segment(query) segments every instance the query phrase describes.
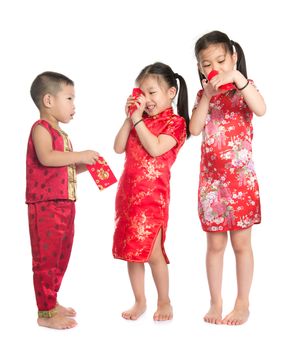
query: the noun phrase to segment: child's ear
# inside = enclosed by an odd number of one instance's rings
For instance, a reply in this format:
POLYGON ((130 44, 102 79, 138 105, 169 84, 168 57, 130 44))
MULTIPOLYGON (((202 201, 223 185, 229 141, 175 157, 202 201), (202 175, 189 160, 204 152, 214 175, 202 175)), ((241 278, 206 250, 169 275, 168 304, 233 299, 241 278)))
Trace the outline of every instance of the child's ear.
POLYGON ((235 66, 237 63, 237 58, 238 60, 237 54, 235 51, 232 56, 234 63, 235 66))
POLYGON ((49 108, 52 106, 52 95, 48 94, 46 94, 42 97, 44 98, 42 100, 44 107, 49 108))
POLYGON ((173 99, 174 99, 174 98, 176 95, 176 88, 174 87, 170 87, 168 91, 169 95, 170 98, 173 99))

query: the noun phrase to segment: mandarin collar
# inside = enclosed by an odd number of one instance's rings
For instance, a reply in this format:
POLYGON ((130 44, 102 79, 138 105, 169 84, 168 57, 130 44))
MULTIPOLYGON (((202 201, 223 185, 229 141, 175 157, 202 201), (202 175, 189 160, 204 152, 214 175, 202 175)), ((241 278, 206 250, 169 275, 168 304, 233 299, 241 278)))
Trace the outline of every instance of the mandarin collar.
POLYGON ((166 109, 160 113, 152 116, 150 116, 146 113, 144 113, 144 117, 155 119, 165 117, 169 117, 173 115, 174 113, 173 114, 173 109, 174 108, 170 107, 166 109))

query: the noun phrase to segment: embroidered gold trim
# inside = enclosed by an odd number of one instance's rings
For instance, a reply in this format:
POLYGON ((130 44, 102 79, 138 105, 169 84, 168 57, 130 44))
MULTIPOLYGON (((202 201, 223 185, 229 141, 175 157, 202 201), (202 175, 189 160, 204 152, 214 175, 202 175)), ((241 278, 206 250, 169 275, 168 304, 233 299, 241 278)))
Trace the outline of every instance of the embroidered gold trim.
MULTIPOLYGON (((77 181, 76 180, 76 167, 74 164, 67 166, 68 172, 68 199, 72 200, 76 200, 76 185, 77 181)), ((60 129, 57 129, 60 133, 63 138, 64 146, 64 152, 68 152, 72 151, 72 149, 68 136, 65 132, 60 129)))
POLYGON ((68 196, 70 200, 76 200, 76 169, 75 165, 71 165, 69 166, 68 167, 68 196))
POLYGON ((38 317, 41 318, 50 318, 54 317, 57 313, 56 309, 54 307, 54 309, 42 311, 38 311, 38 317))

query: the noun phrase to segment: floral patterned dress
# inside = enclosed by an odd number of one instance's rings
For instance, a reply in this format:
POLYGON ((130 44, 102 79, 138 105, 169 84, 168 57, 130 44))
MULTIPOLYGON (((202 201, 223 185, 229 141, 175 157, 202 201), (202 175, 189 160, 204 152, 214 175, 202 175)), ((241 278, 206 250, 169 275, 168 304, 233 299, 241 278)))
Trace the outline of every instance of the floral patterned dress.
MULTIPOLYGON (((223 232, 247 229, 254 224, 260 223, 261 219, 259 189, 252 159, 252 144, 253 133, 252 120, 253 114, 245 102, 241 93, 235 90, 212 97, 202 139, 198 206, 200 219, 203 230, 207 232, 223 232)), ((202 95, 203 91, 198 92, 196 106, 202 95)))
POLYGON ((171 136, 175 139, 177 143, 172 149, 160 156, 156 157, 151 157, 143 147, 134 128, 131 130, 126 147, 126 156, 124 170, 119 182, 116 198, 116 215, 115 219, 116 225, 113 246, 113 257, 132 262, 148 262, 156 238, 161 228, 162 232, 162 248, 165 259, 168 264, 169 262, 164 249, 164 244, 168 218, 168 210, 170 195, 170 189, 169 185, 170 177, 170 169, 176 158, 178 152, 185 141, 186 137, 186 126, 184 118, 174 114, 172 108, 170 108, 157 115, 150 117, 144 114, 143 118, 146 126, 154 135, 166 134, 171 136))

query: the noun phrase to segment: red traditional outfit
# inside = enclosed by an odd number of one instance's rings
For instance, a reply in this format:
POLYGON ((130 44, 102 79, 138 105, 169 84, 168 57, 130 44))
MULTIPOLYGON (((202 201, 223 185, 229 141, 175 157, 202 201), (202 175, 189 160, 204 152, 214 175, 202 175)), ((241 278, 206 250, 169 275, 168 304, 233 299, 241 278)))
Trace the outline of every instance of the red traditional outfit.
MULTIPOLYGON (((199 191, 199 215, 203 230, 207 232, 220 232, 242 230, 250 227, 254 224, 260 223, 261 219, 259 189, 252 159, 252 143, 253 133, 252 120, 253 114, 247 105, 241 93, 236 90, 232 90, 226 93, 219 94, 211 98, 206 124, 204 129, 201 150, 201 157, 199 191)), ((198 91, 196 106, 199 102, 204 90, 198 91)))
POLYGON ((185 141, 186 137, 186 124, 184 118, 174 114, 171 107, 159 114, 152 117, 144 114, 143 119, 146 126, 154 135, 158 136, 164 134, 172 136, 177 142, 175 146, 163 155, 156 157, 151 157, 142 145, 134 128, 131 130, 126 147, 126 156, 124 170, 119 182, 116 200, 116 225, 113 246, 113 257, 131 262, 148 262, 154 243, 160 229, 162 230, 162 250, 167 263, 170 263, 165 253, 164 246, 168 217, 168 210, 170 195, 170 189, 169 185, 170 177, 170 169, 176 158, 178 152, 185 141))
POLYGON ((66 270, 70 256, 73 242, 76 190, 76 171, 74 165, 59 167, 47 167, 42 165, 39 161, 37 157, 32 138, 32 132, 35 126, 40 125, 46 129, 51 135, 53 150, 64 152, 72 151, 72 147, 67 135, 62 131, 58 129, 54 129, 47 121, 42 120, 38 120, 32 127, 28 142, 26 165, 26 202, 28 206, 29 227, 32 251, 33 265, 33 274, 35 293, 40 317, 48 317, 52 316, 51 311, 56 305, 57 301, 57 293, 60 287, 62 279, 66 270))

